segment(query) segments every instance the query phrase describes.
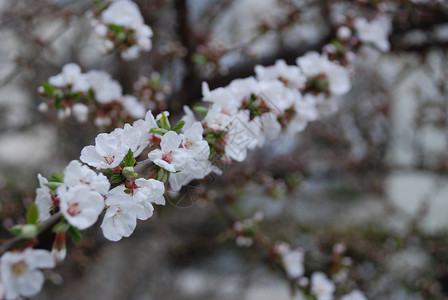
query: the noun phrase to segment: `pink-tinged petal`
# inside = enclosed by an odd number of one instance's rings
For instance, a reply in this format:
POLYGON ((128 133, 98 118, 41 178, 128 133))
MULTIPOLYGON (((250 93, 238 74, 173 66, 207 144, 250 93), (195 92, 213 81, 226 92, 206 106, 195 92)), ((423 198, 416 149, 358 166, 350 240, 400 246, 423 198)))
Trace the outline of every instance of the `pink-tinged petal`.
POLYGON ((176 132, 172 131, 168 131, 167 133, 163 135, 160 145, 163 152, 167 152, 172 151, 178 149, 181 143, 181 139, 179 135, 176 132))
POLYGON ((104 160, 103 156, 102 156, 97 152, 95 147, 91 145, 83 148, 81 152, 80 160, 89 165, 94 167, 98 167, 104 160))
POLYGON ((148 154, 148 158, 152 161, 154 161, 158 159, 161 159, 163 154, 163 151, 159 149, 156 149, 152 151, 148 154))
POLYGON ((110 207, 107 212, 101 226, 104 236, 108 239, 112 241, 117 241, 124 237, 130 236, 133 232, 136 226, 136 218, 133 212, 129 213, 129 210, 133 209, 130 207, 123 206, 123 208, 119 207, 110 207))
POLYGON ((176 170, 174 166, 165 161, 161 159, 157 159, 153 161, 155 164, 161 167, 170 172, 176 172, 176 170))

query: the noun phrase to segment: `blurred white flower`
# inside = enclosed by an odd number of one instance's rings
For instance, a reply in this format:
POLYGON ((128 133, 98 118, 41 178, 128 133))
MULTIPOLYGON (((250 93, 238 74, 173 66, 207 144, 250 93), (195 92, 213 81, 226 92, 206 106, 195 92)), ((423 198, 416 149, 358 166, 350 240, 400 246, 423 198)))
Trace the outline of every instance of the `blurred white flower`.
POLYGON ((95 99, 100 103, 105 104, 114 101, 118 100, 122 95, 122 87, 117 81, 112 79, 110 74, 106 72, 102 71, 92 70, 86 73, 87 78, 91 85, 91 86, 95 93, 95 99))
POLYGON ((43 268, 52 268, 55 266, 55 262, 50 252, 46 250, 38 249, 32 249, 28 248, 21 252, 7 252, 2 256, 0 261, 1 265, 1 279, 5 292, 6 299, 15 299, 20 296, 31 297, 37 294, 41 289, 44 282, 44 277, 41 271, 37 270, 43 268))
POLYGON ((281 256, 282 263, 289 279, 294 279, 298 278, 304 274, 304 265, 303 267, 304 254, 302 250, 297 249, 295 250, 289 251, 285 253, 281 256))
POLYGON ((333 298, 333 294, 335 290, 335 286, 333 282, 327 278, 327 277, 324 273, 320 272, 314 272, 311 277, 311 293, 317 297, 317 300, 332 300, 333 298))
POLYGON ((370 22, 368 22, 365 18, 361 17, 355 19, 354 25, 356 30, 357 35, 360 41, 366 43, 370 43, 377 47, 380 50, 385 52, 390 50, 390 45, 388 40, 388 36, 391 31, 391 20, 389 16, 385 15, 380 15, 370 22))
POLYGON ((88 107, 85 105, 81 103, 77 103, 73 105, 71 109, 74 116, 78 122, 83 123, 87 122, 88 118, 88 107))
POLYGON ((367 300, 367 299, 364 294, 360 291, 356 289, 351 292, 350 293, 343 296, 342 296, 341 300, 367 300))
POLYGON ((132 26, 143 24, 143 18, 140 12, 139 8, 135 2, 128 0, 118 0, 120 1, 115 1, 106 9, 102 12, 101 19, 104 23, 109 24, 113 24, 129 28, 134 27, 132 26))

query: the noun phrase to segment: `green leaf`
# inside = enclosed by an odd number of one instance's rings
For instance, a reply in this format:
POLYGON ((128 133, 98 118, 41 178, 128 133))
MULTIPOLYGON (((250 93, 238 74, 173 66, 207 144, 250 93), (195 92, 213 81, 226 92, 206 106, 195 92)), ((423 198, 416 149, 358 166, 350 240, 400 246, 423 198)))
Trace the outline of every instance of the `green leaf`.
POLYGON ((152 128, 151 130, 150 128, 150 133, 158 134, 159 135, 163 135, 169 131, 170 130, 168 130, 161 128, 152 128))
POLYGON ((82 239, 82 235, 80 231, 76 228, 72 226, 69 227, 68 232, 72 237, 75 242, 80 242, 82 239))
POLYGON ((131 149, 130 148, 126 156, 125 157, 125 166, 128 167, 132 167, 134 166, 136 161, 135 160, 133 153, 131 149))
POLYGON ((67 232, 71 226, 64 220, 54 226, 52 230, 53 233, 58 233, 67 232))
POLYGON ((169 172, 166 170, 162 168, 158 171, 157 177, 157 181, 158 180, 164 183, 167 181, 169 172))
POLYGON ((205 55, 198 53, 193 53, 191 57, 191 60, 195 63, 201 65, 203 65, 210 61, 209 60, 205 55))
POLYGON ((173 131, 177 131, 182 129, 185 124, 185 121, 181 121, 179 122, 173 127, 173 131))
POLYGON ((62 183, 63 181, 63 180, 62 176, 56 173, 54 173, 50 176, 49 181, 52 182, 58 182, 62 183))
POLYGON ((30 224, 37 225, 38 223, 38 218, 39 214, 38 209, 36 205, 37 204, 32 203, 29 207, 28 209, 27 216, 27 223, 30 224))
POLYGON ((162 116, 159 121, 162 128, 169 130, 171 129, 171 125, 170 125, 169 121, 164 112, 161 112, 162 116))
POLYGON ((53 93, 55 89, 55 87, 53 87, 50 83, 46 82, 45 81, 42 85, 43 89, 44 89, 44 93, 48 95, 53 95, 53 93))
POLYGON ((124 31, 124 27, 119 25, 111 24, 110 23, 109 28, 110 30, 117 34, 119 33, 123 33, 124 31))
POLYGON ((50 182, 45 184, 44 185, 48 187, 53 191, 56 191, 59 186, 63 184, 60 182, 50 182))
POLYGON ((115 174, 111 176, 110 181, 112 183, 120 183, 124 180, 123 179, 122 175, 118 174, 115 174))
POLYGON ((193 106, 193 110, 197 113, 202 116, 206 116, 208 112, 208 109, 203 106, 199 104, 197 104, 193 106))

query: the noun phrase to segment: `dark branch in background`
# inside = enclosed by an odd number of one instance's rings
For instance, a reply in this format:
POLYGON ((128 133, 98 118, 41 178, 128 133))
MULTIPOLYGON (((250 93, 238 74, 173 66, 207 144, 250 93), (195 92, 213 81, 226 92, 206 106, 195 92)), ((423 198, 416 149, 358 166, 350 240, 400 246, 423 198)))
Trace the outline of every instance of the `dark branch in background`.
MULTIPOLYGON (((27 59, 23 59, 23 65, 30 67, 38 62, 39 58, 41 58, 44 53, 44 50, 61 37, 70 27, 67 23, 66 26, 60 28, 52 35, 44 41, 40 41, 36 44, 40 46, 39 48, 31 58, 27 59)), ((21 66, 16 64, 13 70, 11 70, 8 74, 4 76, 0 82, 0 88, 8 84, 18 76, 22 73, 23 69, 21 66)), ((92 7, 92 3, 86 2, 86 5, 82 6, 80 10, 75 14, 80 15, 84 15, 85 12, 92 7)))
POLYGON ((185 98, 189 99, 194 97, 194 95, 190 95, 191 91, 190 87, 195 85, 197 81, 196 82, 195 66, 192 60, 192 56, 195 51, 195 46, 192 39, 193 38, 192 31, 189 24, 189 15, 188 8, 186 0, 175 0, 176 21, 177 25, 176 31, 179 39, 183 47, 187 50, 187 54, 184 58, 184 64, 185 68, 183 80, 182 87, 171 99, 181 99, 182 104, 187 104, 182 100, 185 98))
POLYGON ((223 1, 218 1, 211 4, 209 8, 203 13, 199 19, 200 24, 199 27, 202 28, 207 28, 207 26, 213 22, 218 15, 229 8, 235 1, 233 0, 221 0, 223 1))

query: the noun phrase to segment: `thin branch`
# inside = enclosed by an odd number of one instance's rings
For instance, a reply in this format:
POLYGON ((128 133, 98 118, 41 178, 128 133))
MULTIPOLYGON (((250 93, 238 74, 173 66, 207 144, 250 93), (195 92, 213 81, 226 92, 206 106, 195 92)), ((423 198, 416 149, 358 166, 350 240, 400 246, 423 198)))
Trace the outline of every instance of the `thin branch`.
MULTIPOLYGON (((36 236, 37 237, 50 230, 57 223, 62 219, 62 214, 61 212, 57 212, 57 213, 50 217, 50 218, 39 224, 39 230, 36 236)), ((3 243, 0 248, 0 256, 7 251, 12 249, 13 248, 17 245, 25 241, 31 239, 18 236, 3 242, 3 243)))

